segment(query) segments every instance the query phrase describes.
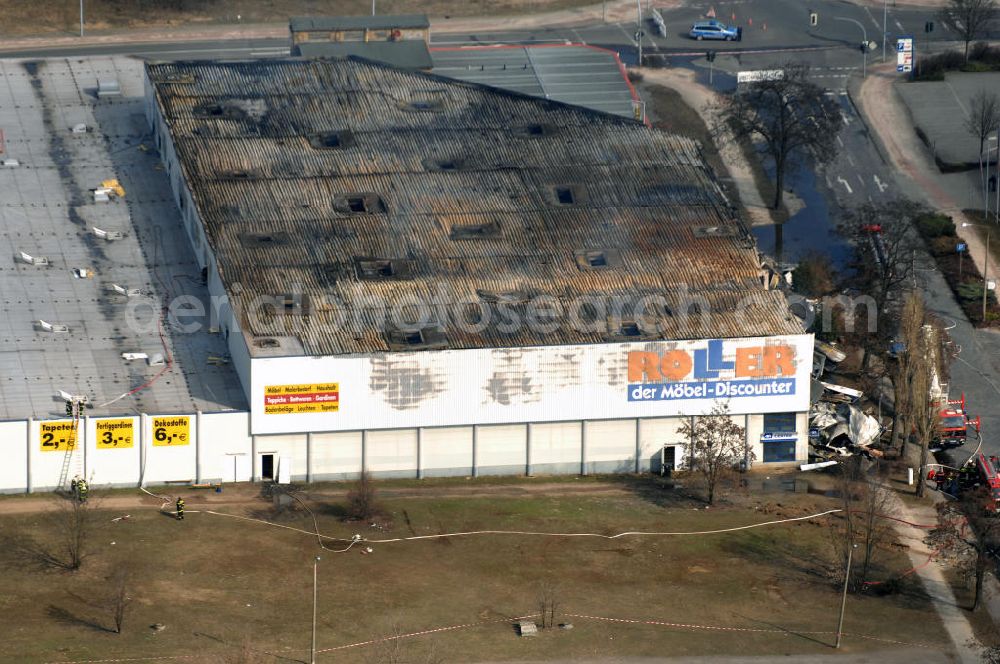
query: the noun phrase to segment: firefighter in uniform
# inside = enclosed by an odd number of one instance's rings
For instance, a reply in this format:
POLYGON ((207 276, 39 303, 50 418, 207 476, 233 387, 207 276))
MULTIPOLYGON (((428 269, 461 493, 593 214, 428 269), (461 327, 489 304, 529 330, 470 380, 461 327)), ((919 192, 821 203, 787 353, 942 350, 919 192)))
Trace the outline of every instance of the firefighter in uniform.
POLYGON ((83 503, 87 501, 89 487, 85 479, 81 478, 76 482, 76 491, 79 502, 83 503))
POLYGON ((178 521, 184 519, 184 514, 185 504, 183 499, 179 497, 176 502, 176 512, 178 521))

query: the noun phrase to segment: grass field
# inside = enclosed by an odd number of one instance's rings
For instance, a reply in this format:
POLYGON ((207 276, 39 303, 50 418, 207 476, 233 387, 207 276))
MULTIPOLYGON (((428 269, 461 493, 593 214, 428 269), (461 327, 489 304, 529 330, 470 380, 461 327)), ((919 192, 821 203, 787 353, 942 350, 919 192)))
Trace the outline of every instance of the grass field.
MULTIPOLYGON (((126 521, 110 522, 121 513, 103 513, 91 542, 94 553, 76 573, 45 568, 16 550, 29 538, 46 545, 56 536, 50 513, 0 516, 0 568, 6 571, 0 594, 0 661, 34 662, 162 655, 198 655, 193 661, 223 661, 244 641, 276 655, 260 661, 307 661, 311 618, 311 564, 319 554, 319 649, 335 648, 384 635, 459 625, 470 626, 402 640, 406 650, 434 651, 442 662, 533 660, 612 655, 830 653, 839 595, 827 573, 832 556, 829 522, 805 522, 710 536, 604 539, 491 535, 371 545, 373 553, 323 551, 312 534, 206 513, 192 513, 181 523, 150 508, 140 508, 126 521), (536 639, 517 638, 510 619, 536 612, 538 590, 544 582, 558 585, 558 620, 574 623, 574 630, 546 630, 536 639), (123 565, 131 569, 134 608, 121 635, 110 632, 110 613, 95 606, 111 589, 108 579, 123 565), (567 614, 765 630, 735 632, 601 621, 567 614), (167 626, 160 632, 149 629, 155 622, 167 626)), ((625 530, 696 530, 732 527, 835 507, 830 500, 810 495, 780 495, 781 506, 753 501, 710 509, 651 485, 613 486, 599 495, 539 496, 491 495, 488 489, 476 497, 438 498, 449 487, 443 482, 405 497, 385 498, 386 532, 343 521, 341 502, 312 502, 321 532, 346 538, 357 532, 371 539, 484 529, 614 533, 625 530)), ((845 630, 849 633, 941 647, 946 638, 911 575, 896 595, 850 597, 845 630)), ((309 531, 313 523, 306 512, 276 512, 269 501, 260 500, 225 511, 309 531)), ((319 661, 376 661, 379 649, 370 645, 325 652, 319 661)), ((844 648, 857 651, 891 647, 882 641, 847 636, 844 648)), ((907 566, 903 554, 889 549, 883 558, 886 576, 907 566)), ((195 497, 189 497, 188 510, 200 509, 195 497)))
MULTIPOLYGON (((372 3, 368 0, 340 0, 332 3, 327 0, 85 0, 85 22, 89 32, 126 28, 181 27, 188 25, 284 22, 292 15, 370 15, 372 3)), ((375 0, 378 14, 424 13, 433 16, 497 16, 552 11, 594 4, 593 0, 466 0, 457 2, 450 0, 375 0)), ((21 0, 0 0, 0 35, 15 36, 59 33, 76 34, 79 30, 79 0, 38 0, 32 3, 21 0)))

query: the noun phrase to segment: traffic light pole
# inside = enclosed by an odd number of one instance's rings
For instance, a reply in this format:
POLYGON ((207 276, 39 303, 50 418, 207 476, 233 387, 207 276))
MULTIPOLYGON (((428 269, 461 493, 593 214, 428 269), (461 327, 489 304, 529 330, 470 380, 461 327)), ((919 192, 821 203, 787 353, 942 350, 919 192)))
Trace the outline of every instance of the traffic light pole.
POLYGON ((859 27, 863 34, 862 52, 863 56, 863 78, 866 78, 867 57, 868 47, 868 42, 866 29, 864 27, 860 22, 852 18, 840 17, 834 17, 834 20, 839 20, 853 23, 859 27))

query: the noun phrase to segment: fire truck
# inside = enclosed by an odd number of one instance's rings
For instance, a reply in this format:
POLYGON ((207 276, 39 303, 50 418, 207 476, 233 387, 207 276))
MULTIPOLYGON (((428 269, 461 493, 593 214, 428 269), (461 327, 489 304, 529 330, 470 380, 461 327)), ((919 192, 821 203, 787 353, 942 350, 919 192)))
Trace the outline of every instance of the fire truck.
POLYGON ((974 427, 976 433, 980 432, 980 420, 978 416, 974 419, 969 418, 966 409, 964 392, 959 400, 944 400, 940 405, 939 417, 934 442, 936 448, 946 449, 963 446, 969 436, 969 427, 974 427))
POLYGON ((996 456, 991 456, 987 457, 983 452, 979 452, 976 458, 976 466, 981 480, 989 493, 989 499, 987 502, 987 509, 994 512, 1000 512, 1000 459, 996 456))

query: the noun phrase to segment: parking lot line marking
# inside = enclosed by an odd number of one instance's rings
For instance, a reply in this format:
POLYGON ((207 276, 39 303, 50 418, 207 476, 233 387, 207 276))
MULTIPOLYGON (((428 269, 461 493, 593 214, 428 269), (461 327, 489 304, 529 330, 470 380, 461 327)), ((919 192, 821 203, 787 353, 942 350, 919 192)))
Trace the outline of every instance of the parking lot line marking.
POLYGON ((853 190, 848 182, 842 177, 838 175, 837 178, 838 182, 842 184, 846 189, 849 194, 853 194, 853 190))

